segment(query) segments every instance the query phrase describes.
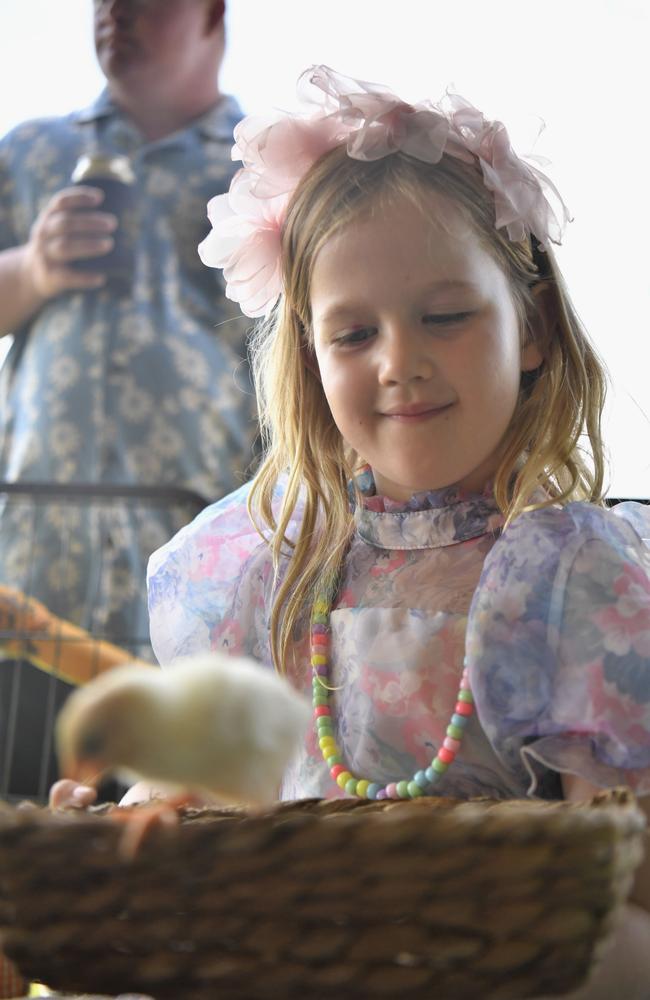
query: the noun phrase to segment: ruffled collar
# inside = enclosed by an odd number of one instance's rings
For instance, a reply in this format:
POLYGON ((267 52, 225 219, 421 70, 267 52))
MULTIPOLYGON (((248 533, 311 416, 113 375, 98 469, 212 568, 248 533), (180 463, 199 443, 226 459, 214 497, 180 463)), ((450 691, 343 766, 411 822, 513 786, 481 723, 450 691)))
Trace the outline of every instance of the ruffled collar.
POLYGON ((417 549, 438 548, 460 543, 486 534, 499 535, 504 519, 489 488, 481 494, 468 493, 454 487, 416 493, 407 501, 396 501, 377 495, 371 469, 366 466, 356 478, 357 485, 363 496, 363 504, 354 508, 354 514, 357 532, 363 540, 377 547, 391 549, 417 549))

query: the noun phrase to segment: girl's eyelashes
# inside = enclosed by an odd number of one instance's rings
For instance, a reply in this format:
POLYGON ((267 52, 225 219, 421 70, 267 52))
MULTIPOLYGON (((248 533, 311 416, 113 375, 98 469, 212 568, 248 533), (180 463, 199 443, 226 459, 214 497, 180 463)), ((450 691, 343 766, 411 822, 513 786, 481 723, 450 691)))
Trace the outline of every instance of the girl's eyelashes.
POLYGON ((427 314, 423 319, 426 323, 437 326, 454 325, 465 321, 475 314, 473 310, 468 310, 460 312, 427 314))
POLYGON ((354 345, 362 343, 376 333, 376 328, 363 327, 342 333, 334 338, 334 342, 339 345, 354 345))
MULTIPOLYGON (((422 318, 423 324, 440 328, 451 327, 461 324, 475 315, 475 310, 464 310, 466 311, 424 314, 422 318)), ((341 346, 362 344, 377 333, 377 327, 360 327, 340 333, 332 338, 334 343, 341 346)))

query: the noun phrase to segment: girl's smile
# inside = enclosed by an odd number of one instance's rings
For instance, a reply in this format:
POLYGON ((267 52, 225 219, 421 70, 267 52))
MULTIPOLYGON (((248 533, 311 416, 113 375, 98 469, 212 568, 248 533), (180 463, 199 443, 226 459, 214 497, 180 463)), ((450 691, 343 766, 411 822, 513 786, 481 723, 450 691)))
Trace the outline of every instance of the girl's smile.
POLYGON ((411 422, 417 422, 439 416, 448 410, 452 404, 440 405, 434 405, 427 403, 420 404, 398 404, 395 409, 384 412, 384 416, 400 421, 411 422))
POLYGON ((311 295, 315 355, 323 388, 336 424, 347 443, 372 466, 378 491, 396 500, 407 499, 416 491, 455 485, 481 492, 499 464, 499 447, 516 407, 522 370, 537 368, 543 358, 534 342, 521 349, 519 316, 506 276, 459 213, 444 197, 430 192, 425 213, 403 196, 385 203, 381 212, 363 215, 334 235, 317 254, 312 276, 311 295))

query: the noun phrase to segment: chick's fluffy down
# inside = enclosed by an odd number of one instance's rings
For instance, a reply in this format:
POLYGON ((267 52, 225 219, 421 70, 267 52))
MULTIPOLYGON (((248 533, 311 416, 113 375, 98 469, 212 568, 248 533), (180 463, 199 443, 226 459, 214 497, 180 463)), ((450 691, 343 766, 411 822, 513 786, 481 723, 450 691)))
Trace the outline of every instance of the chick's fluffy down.
POLYGON ((174 666, 161 670, 132 666, 118 667, 76 690, 64 705, 57 722, 57 742, 63 774, 79 779, 80 775, 109 770, 129 780, 141 779, 210 794, 224 800, 266 805, 276 798, 284 769, 307 731, 311 714, 308 700, 293 689, 287 681, 252 660, 214 653, 175 661, 174 666))

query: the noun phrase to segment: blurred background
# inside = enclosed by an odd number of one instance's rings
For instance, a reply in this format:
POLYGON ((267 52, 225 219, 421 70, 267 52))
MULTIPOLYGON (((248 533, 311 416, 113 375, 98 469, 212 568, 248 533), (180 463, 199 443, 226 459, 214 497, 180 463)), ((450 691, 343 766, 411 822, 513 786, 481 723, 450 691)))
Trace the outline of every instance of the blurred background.
MULTIPOLYGON (((548 0, 542 5, 520 0, 470 0, 447 4, 429 0, 228 0, 228 49, 222 77, 223 89, 235 94, 247 113, 295 105, 295 80, 307 65, 323 62, 346 74, 386 84, 406 99, 439 98, 448 85, 477 105, 486 115, 506 122, 518 152, 533 152, 552 161, 548 170, 574 215, 558 255, 577 309, 609 369, 613 385, 606 412, 604 432, 611 459, 610 496, 650 498, 650 289, 647 246, 650 227, 646 151, 650 8, 646 0, 548 0)), ((96 66, 91 33, 92 0, 0 0, 0 134, 29 117, 61 114, 91 102, 103 83, 96 66)), ((8 344, 0 342, 0 362, 8 344)))

